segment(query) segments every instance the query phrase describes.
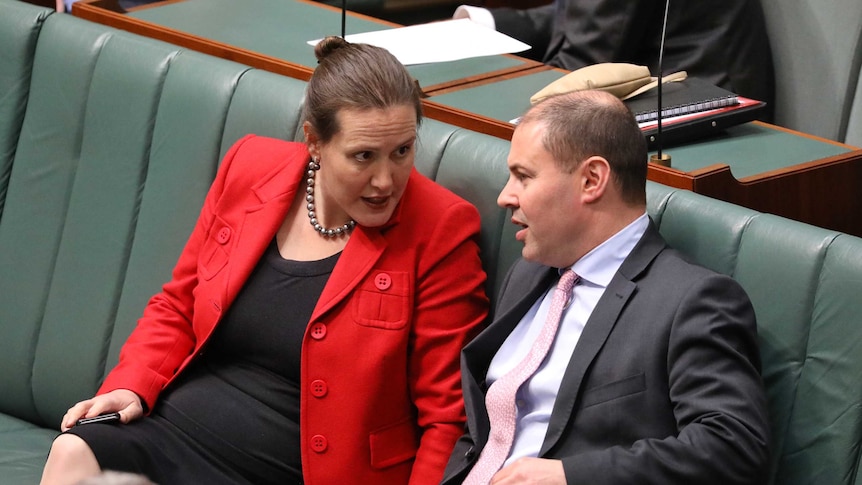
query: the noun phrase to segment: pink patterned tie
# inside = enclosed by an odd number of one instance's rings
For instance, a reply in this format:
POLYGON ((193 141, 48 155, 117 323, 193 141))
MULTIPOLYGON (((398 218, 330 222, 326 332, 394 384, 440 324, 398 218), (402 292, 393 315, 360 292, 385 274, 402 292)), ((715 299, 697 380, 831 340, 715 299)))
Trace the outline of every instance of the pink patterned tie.
POLYGON ((487 392, 485 400, 490 422, 490 437, 475 465, 464 481, 464 485, 487 485, 493 476, 502 466, 509 454, 513 441, 515 431, 517 412, 515 400, 518 389, 538 368, 544 359, 555 337, 562 313, 572 289, 579 277, 568 269, 562 275, 553 296, 546 320, 539 334, 528 353, 519 364, 492 384, 487 392))

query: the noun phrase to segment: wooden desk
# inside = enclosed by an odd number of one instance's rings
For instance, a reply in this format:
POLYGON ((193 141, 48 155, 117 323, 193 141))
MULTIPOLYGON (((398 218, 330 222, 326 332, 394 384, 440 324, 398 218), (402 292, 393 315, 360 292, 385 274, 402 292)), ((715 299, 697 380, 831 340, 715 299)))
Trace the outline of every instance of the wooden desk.
MULTIPOLYGON (((212 55, 233 60, 247 65, 308 81, 317 63, 313 49, 306 41, 341 33, 341 9, 307 0, 170 0, 135 8, 126 13, 117 12, 116 0, 84 0, 73 5, 73 14, 79 17, 168 42, 212 55)), ((496 77, 541 66, 538 62, 511 55, 498 55, 440 63, 408 66, 408 70, 418 81, 426 93, 496 77)), ((349 35, 396 27, 398 25, 348 11, 346 30, 349 35)))
MULTIPOLYGON (((672 156, 672 168, 649 163, 648 179, 667 185, 688 190, 751 208, 862 237, 862 149, 761 122, 753 122, 729 128, 717 136, 684 144, 663 149, 672 156)), ((510 139, 515 126, 508 122, 523 113, 529 106, 529 97, 546 85, 564 75, 565 71, 547 68, 538 68, 494 79, 485 80, 433 92, 425 105, 428 116, 481 132, 510 139)))
POLYGON ((673 158, 673 169, 650 163, 649 178, 660 183, 689 190, 740 205, 862 237, 862 150, 849 146, 760 122, 754 122, 729 129, 725 135, 691 144, 667 149, 673 158), (785 164, 778 168, 756 170, 757 165, 769 166, 776 160, 784 160, 785 164))
MULTIPOLYGON (((862 197, 856 195, 862 185, 862 150, 842 144, 758 122, 732 127, 717 137, 664 150, 673 156, 673 168, 650 164, 648 175, 651 180, 763 211, 862 237, 862 197)), ((340 10, 304 0, 168 0, 123 14, 105 9, 111 0, 85 0, 74 5, 74 15, 303 80, 309 79, 316 61, 307 40, 322 37, 340 28, 340 10), (287 22, 284 18, 303 18, 303 22, 287 22)), ((490 57, 408 68, 430 97, 423 102, 427 117, 510 140, 514 127, 509 121, 529 107, 529 96, 566 72, 513 56, 490 57)), ((376 30, 393 25, 365 16, 350 14, 347 31, 355 33, 376 30)))

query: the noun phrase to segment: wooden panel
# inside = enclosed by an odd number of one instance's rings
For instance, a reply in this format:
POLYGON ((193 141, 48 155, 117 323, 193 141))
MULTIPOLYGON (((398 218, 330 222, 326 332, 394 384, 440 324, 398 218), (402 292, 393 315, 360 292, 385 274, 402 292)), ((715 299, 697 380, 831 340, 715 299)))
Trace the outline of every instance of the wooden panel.
POLYGON ((855 150, 842 154, 791 166, 738 180, 733 176, 727 164, 717 164, 697 171, 685 172, 649 163, 648 179, 667 185, 688 190, 750 208, 862 237, 862 198, 859 194, 859 189, 862 185, 862 150, 855 150))

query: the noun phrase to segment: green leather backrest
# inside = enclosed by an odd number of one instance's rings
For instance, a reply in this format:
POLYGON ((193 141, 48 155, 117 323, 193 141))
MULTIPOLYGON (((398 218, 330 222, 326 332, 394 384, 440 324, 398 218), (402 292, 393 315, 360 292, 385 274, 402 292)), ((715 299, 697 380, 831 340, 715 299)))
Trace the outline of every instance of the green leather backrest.
POLYGON ((101 46, 101 30, 65 35, 54 26, 69 20, 53 14, 47 20, 38 40, 27 107, 11 171, 0 232, 0 323, 3 327, 3 337, 0 341, 0 386, 4 391, 0 396, 0 411, 39 422, 35 408, 31 385, 32 368, 44 310, 49 296, 52 276, 79 157, 86 100, 81 94, 87 92, 95 65, 96 53, 101 46), (58 52, 57 46, 63 46, 63 52, 58 52))
POLYGON ((446 150, 453 135, 458 129, 456 126, 430 119, 424 119, 420 126, 416 146, 415 167, 418 171, 432 180, 436 180, 440 164, 441 164, 444 150, 446 150))
POLYGON ((306 84, 305 82, 264 71, 251 69, 244 74, 237 88, 230 105, 224 129, 223 139, 219 158, 223 157, 230 147, 238 140, 249 133, 287 140, 299 141, 303 140, 300 122, 300 117, 306 84))
POLYGON ((453 133, 443 153, 436 181, 475 205, 481 217, 481 256, 487 276, 486 290, 491 301, 491 308, 494 308, 499 287, 505 274, 512 262, 520 256, 520 245, 514 238, 514 225, 509 222, 509 213, 497 206, 496 199, 508 176, 506 161, 510 142, 494 137, 460 129, 453 133))
POLYGON ((211 58, 191 52, 181 52, 171 62, 158 103, 158 112, 153 120, 152 141, 148 144, 149 156, 145 179, 139 189, 133 238, 128 241, 130 247, 112 334, 103 374, 116 363, 119 350, 139 317, 146 302, 170 276, 170 272, 196 220, 205 195, 216 172, 223 142, 222 135, 234 93, 247 69, 234 63, 216 62, 211 58))
POLYGON ((33 56, 38 36, 44 20, 53 12, 24 2, 11 2, 3 5, 0 11, 0 74, 0 219, 2 216, 8 180, 27 101, 29 90, 33 56))
POLYGON ((773 450, 771 484, 805 483, 830 484, 850 483, 857 470, 862 434, 862 272, 862 239, 742 208, 687 192, 649 184, 650 211, 668 242, 704 265, 734 277, 747 290, 756 311, 763 366, 762 370, 769 400, 773 450))
POLYGON ((53 427, 69 404, 92 394, 108 368, 116 362, 117 353, 149 297, 169 278, 171 269, 193 225, 220 158, 222 138, 233 94, 247 67, 178 49, 174 46, 105 28, 67 15, 53 15, 46 20, 36 48, 30 95, 12 166, 0 234, 0 322, 4 332, 0 344, 0 411, 53 427))

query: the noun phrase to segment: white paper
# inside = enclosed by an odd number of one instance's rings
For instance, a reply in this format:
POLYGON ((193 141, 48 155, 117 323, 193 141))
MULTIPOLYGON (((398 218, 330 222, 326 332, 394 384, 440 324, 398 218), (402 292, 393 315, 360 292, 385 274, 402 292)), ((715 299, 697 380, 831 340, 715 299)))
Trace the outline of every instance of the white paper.
MULTIPOLYGON (((365 33, 348 35, 344 38, 351 43, 366 43, 387 49, 404 65, 420 64, 450 61, 476 57, 521 52, 530 48, 530 46, 504 34, 477 24, 468 19, 442 21, 365 33)), ((316 45, 321 39, 307 41, 311 45, 316 45)))

